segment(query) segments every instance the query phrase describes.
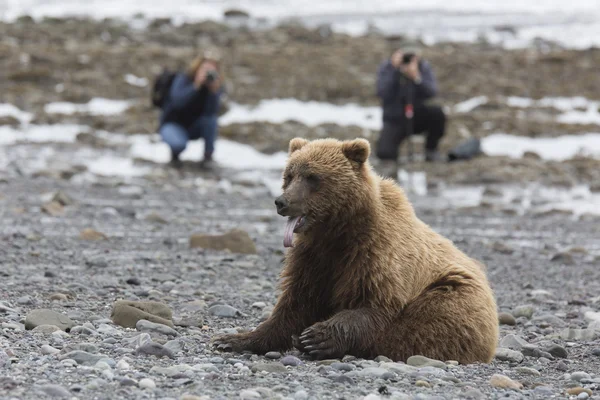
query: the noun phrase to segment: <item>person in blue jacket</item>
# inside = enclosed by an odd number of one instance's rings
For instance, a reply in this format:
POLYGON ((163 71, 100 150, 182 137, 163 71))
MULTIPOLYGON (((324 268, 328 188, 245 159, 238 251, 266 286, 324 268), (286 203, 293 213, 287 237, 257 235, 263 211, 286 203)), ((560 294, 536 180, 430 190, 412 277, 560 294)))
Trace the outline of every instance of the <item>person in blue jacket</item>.
POLYGON ((407 137, 405 107, 408 98, 413 105, 412 131, 416 134, 426 132, 425 151, 426 161, 440 161, 442 157, 438 151, 438 144, 445 132, 446 117, 441 107, 425 103, 438 92, 437 83, 430 64, 426 61, 421 59, 418 49, 395 50, 390 58, 380 65, 377 76, 377 94, 381 101, 383 109, 383 127, 376 146, 376 154, 379 159, 397 161, 400 143, 407 137))
POLYGON ((218 118, 220 103, 220 98, 223 92, 223 77, 220 66, 220 57, 214 53, 207 53, 194 59, 187 70, 176 75, 173 80, 161 114, 159 133, 163 141, 168 144, 171 150, 171 164, 177 167, 181 167, 180 155, 185 149, 190 140, 204 139, 205 149, 201 166, 209 168, 213 166, 213 155, 218 132, 218 118))

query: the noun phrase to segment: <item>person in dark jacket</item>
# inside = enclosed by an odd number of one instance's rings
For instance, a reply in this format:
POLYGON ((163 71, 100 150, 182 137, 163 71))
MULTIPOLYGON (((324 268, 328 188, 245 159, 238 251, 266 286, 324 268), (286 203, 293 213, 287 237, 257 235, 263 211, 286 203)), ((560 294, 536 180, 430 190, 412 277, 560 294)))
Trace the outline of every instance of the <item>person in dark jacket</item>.
POLYGON ((159 132, 162 140, 168 144, 171 150, 171 162, 176 168, 181 166, 179 156, 186 148, 188 141, 203 138, 205 144, 204 157, 200 165, 207 167, 211 167, 213 163, 213 155, 215 148, 215 143, 218 133, 218 117, 220 102, 220 97, 223 91, 223 79, 220 69, 219 56, 213 52, 194 59, 186 72, 179 73, 175 76, 161 114, 159 132))
POLYGON ((444 136, 446 117, 441 107, 426 104, 426 101, 437 94, 437 85, 435 77, 429 63, 421 58, 417 50, 396 50, 391 57, 380 65, 377 77, 377 95, 381 99, 383 110, 383 127, 376 148, 376 156, 383 160, 392 160, 397 161, 400 143, 407 137, 405 107, 408 98, 412 99, 413 108, 412 129, 414 134, 426 132, 425 157, 427 161, 438 161, 442 158, 437 150, 439 141, 444 136))

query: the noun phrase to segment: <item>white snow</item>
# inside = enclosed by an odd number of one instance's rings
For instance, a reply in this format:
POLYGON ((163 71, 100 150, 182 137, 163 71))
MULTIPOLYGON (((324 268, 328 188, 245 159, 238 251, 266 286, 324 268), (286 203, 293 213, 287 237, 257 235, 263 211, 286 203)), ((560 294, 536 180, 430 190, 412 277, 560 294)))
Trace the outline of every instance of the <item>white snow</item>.
POLYGON ((68 102, 57 102, 46 104, 44 108, 45 112, 49 114, 62 114, 71 115, 77 113, 84 113, 99 116, 105 116, 116 115, 122 113, 133 104, 129 101, 121 100, 116 100, 101 98, 95 98, 84 104, 80 104, 68 102))
POLYGON ((482 149, 486 154, 494 156, 508 156, 514 158, 521 158, 526 151, 534 152, 544 159, 549 160, 561 161, 570 159, 579 154, 594 157, 600 157, 600 133, 591 133, 580 135, 575 135, 563 136, 552 138, 530 138, 499 133, 488 136, 482 139, 482 149))
POLYGON ((12 117, 18 120, 21 124, 25 124, 30 122, 33 118, 33 114, 23 111, 11 104, 5 103, 0 103, 0 117, 12 117))
POLYGON ((225 125, 236 123, 262 122, 281 123, 291 120, 297 121, 309 126, 315 126, 326 123, 332 123, 344 126, 356 125, 368 129, 381 129, 381 107, 363 107, 355 104, 337 105, 329 103, 312 101, 304 102, 294 99, 269 99, 261 101, 256 107, 237 104, 232 104, 230 110, 220 118, 220 124, 225 125))
POLYGON ((459 113, 467 113, 482 105, 487 104, 488 100, 487 96, 477 96, 462 102, 458 103, 454 105, 454 112, 459 113))
POLYGON ((58 124, 54 125, 31 125, 16 129, 9 126, 0 126, 0 145, 11 145, 20 142, 74 142, 78 133, 87 131, 89 128, 81 125, 65 124, 58 124))
POLYGON ((133 86, 140 87, 146 87, 148 84, 148 79, 142 77, 138 77, 132 74, 126 74, 124 77, 124 81, 129 84, 133 86))

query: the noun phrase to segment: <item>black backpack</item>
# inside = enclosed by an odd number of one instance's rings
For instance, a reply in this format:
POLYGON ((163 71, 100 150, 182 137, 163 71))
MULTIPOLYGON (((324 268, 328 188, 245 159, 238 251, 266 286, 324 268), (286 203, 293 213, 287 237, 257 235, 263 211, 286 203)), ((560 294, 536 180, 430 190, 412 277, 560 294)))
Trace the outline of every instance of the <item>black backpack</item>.
POLYGON ((159 108, 163 108, 165 102, 167 98, 174 79, 176 75, 176 73, 165 68, 162 73, 155 78, 152 90, 152 105, 159 108))

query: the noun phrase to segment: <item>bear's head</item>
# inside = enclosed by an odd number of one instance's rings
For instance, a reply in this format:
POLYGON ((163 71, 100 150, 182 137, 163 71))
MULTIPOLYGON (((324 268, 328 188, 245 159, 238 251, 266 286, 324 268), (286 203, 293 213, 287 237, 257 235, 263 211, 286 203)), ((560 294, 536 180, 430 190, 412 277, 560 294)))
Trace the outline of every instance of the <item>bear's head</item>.
POLYGON ((294 233, 307 232, 315 229, 322 230, 343 214, 350 215, 364 204, 364 200, 371 192, 370 168, 367 161, 370 153, 370 145, 366 139, 357 139, 349 141, 340 141, 332 139, 322 139, 311 141, 299 138, 290 140, 288 161, 283 176, 283 194, 275 200, 277 211, 280 215, 289 217, 285 230, 284 243, 285 247, 291 247, 294 233))

